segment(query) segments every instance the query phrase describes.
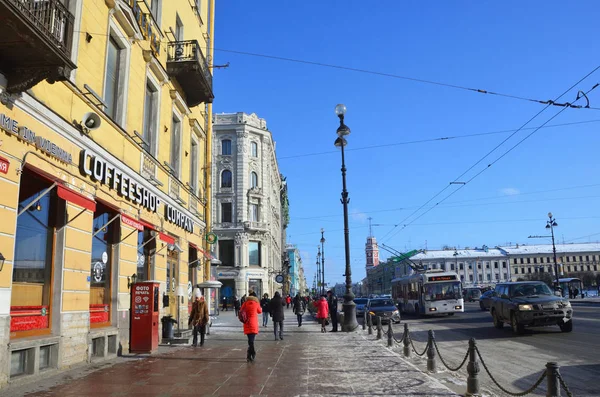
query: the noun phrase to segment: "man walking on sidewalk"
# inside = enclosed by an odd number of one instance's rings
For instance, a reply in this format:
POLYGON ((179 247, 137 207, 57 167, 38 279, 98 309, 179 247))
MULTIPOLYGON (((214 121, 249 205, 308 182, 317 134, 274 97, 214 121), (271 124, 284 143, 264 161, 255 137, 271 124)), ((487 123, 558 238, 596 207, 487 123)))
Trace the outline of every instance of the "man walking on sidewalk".
POLYGON ((278 326, 279 328, 279 339, 283 341, 283 329, 284 313, 284 309, 285 303, 279 292, 277 291, 274 296, 271 300, 269 306, 269 310, 271 314, 274 328, 275 341, 278 337, 278 326))
POLYGON ((200 346, 204 345, 205 336, 206 330, 206 326, 209 321, 209 315, 207 306, 204 298, 197 287, 194 291, 195 300, 192 304, 192 310, 190 316, 189 322, 193 327, 193 341, 192 346, 195 347, 197 346, 198 338, 198 333, 200 333, 200 346))
POLYGON ((338 301, 337 297, 333 291, 329 290, 327 293, 328 297, 327 299, 328 303, 330 316, 331 316, 332 328, 331 332, 337 332, 338 330, 338 301))
POLYGON ((302 320, 305 309, 304 302, 305 302, 303 298, 301 297, 299 293, 298 292, 295 298, 294 297, 293 306, 293 312, 296 314, 298 323, 298 327, 301 327, 302 323, 302 320))

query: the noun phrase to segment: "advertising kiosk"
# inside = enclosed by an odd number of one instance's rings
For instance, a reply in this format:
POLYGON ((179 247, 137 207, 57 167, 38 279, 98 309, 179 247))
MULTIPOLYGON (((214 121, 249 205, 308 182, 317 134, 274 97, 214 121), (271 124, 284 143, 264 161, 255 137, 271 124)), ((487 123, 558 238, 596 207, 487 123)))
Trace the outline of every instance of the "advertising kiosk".
POLYGON ((207 334, 210 335, 210 327, 212 324, 212 317, 218 314, 217 307, 218 309, 218 301, 217 290, 221 288, 222 284, 221 282, 214 280, 209 280, 202 283, 197 284, 196 287, 200 289, 205 299, 208 306, 209 316, 211 316, 211 321, 209 322, 209 326, 207 330, 207 334))
POLYGON ((134 283, 131 287, 130 328, 130 353, 152 353, 158 349, 159 339, 159 282, 150 281, 134 283))

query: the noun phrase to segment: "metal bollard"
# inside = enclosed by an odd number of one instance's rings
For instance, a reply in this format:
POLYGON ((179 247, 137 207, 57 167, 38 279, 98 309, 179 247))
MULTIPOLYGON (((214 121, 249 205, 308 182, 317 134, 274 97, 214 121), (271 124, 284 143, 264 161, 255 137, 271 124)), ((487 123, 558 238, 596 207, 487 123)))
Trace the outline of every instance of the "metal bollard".
POLYGON ((546 365, 547 390, 546 397, 561 397, 561 389, 558 377, 559 369, 559 365, 555 362, 548 362, 546 365))
POLYGON ((377 338, 378 340, 382 339, 382 327, 381 318, 380 316, 376 316, 377 322, 377 338))
POLYGON ((372 330, 372 316, 369 312, 367 319, 368 317, 368 334, 371 335, 372 335, 373 331, 372 330))
POLYGON ((388 323, 387 340, 387 345, 388 347, 392 347, 393 345, 393 335, 392 324, 392 320, 390 319, 388 323))
POLYGON ((367 314, 366 309, 363 313, 363 320, 362 329, 364 330, 366 329, 367 321, 367 314))
POLYGON ((408 325, 406 322, 404 325, 403 350, 403 352, 405 357, 410 357, 410 349, 409 342, 410 344, 409 337, 410 337, 409 332, 408 325))
POLYGON ((468 377, 467 380, 467 390, 465 396, 469 397, 474 396, 480 396, 479 383, 478 375, 480 371, 479 364, 477 361, 476 350, 476 341, 473 337, 469 341, 469 362, 467 366, 468 377))
POLYGON ((429 372, 431 372, 435 373, 436 371, 436 356, 434 342, 434 332, 433 330, 429 330, 428 335, 428 341, 427 364, 427 368, 429 372))

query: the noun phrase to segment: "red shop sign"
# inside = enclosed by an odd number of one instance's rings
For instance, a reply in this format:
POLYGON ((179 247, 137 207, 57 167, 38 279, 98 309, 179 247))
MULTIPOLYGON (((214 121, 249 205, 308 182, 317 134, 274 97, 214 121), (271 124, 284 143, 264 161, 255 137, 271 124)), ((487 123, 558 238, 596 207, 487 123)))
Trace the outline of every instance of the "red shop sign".
POLYGON ((0 157, 0 173, 7 174, 9 169, 9 164, 10 164, 9 160, 6 159, 2 157, 0 157))
POLYGON ((121 214, 121 219, 123 224, 127 225, 136 229, 139 231, 143 231, 144 229, 144 225, 138 221, 131 218, 123 214, 121 214))

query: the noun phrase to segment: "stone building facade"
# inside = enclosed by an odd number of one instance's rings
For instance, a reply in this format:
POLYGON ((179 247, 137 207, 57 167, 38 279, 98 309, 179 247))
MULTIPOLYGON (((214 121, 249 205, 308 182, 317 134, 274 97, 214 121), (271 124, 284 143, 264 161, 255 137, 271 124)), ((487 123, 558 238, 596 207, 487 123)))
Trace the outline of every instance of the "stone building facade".
POLYGON ((281 274, 284 249, 282 245, 282 235, 285 222, 282 215, 281 191, 284 187, 277 162, 275 151, 275 143, 271 133, 267 128, 266 121, 255 114, 240 113, 215 114, 213 128, 213 166, 212 170, 213 202, 213 231, 218 235, 217 254, 221 263, 216 269, 215 275, 217 280, 223 283, 221 295, 230 299, 233 295, 242 296, 253 290, 259 295, 267 293, 271 296, 277 290, 281 290, 281 285, 275 281, 276 275, 281 274))

